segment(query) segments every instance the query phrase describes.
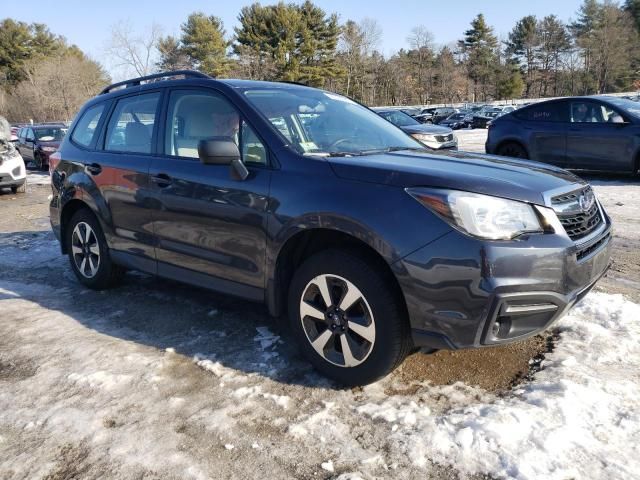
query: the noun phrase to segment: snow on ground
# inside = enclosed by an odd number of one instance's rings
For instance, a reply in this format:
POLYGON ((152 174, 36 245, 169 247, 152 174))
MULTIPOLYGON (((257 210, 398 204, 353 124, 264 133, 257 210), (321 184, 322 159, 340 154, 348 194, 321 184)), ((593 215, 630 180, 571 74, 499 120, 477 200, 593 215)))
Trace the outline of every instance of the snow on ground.
POLYGON ((488 130, 484 129, 461 129, 459 130, 455 130, 454 133, 458 140, 458 146, 459 150, 483 153, 485 152, 485 144, 488 130))
MULTIPOLYGON (((163 348, 153 347, 159 343, 136 329, 136 320, 125 320, 120 312, 81 309, 85 301, 77 302, 66 283, 59 287, 2 280, 0 294, 2 344, 12 341, 13 361, 35 356, 35 365, 21 381, 0 388, 0 436, 9 438, 9 445, 0 441, 0 472, 12 472, 14 478, 39 478, 51 464, 50 448, 58 442, 91 446, 90 462, 107 462, 121 471, 156 472, 161 476, 208 478, 222 460, 239 472, 229 455, 237 454, 249 465, 271 454, 293 459, 308 452, 319 470, 369 478, 380 476, 414 477, 421 471, 428 473, 436 463, 466 474, 482 473, 519 479, 632 479, 640 470, 640 307, 617 295, 594 293, 558 325, 562 331, 555 351, 548 356, 533 381, 501 397, 461 384, 439 387, 418 383, 410 394, 388 395, 389 387, 406 388, 389 378, 363 389, 339 390, 308 370, 293 356, 289 347, 264 324, 244 332, 246 342, 230 347, 228 334, 216 335, 202 325, 177 336, 170 334, 162 339, 163 348), (216 460, 210 460, 186 441, 188 431, 216 454, 216 460), (21 445, 28 441, 31 448, 21 453, 11 450, 11 439, 21 445), (255 428, 262 424, 269 434, 255 428), (265 358, 262 353, 278 353, 265 358)), ((147 315, 159 322, 163 311, 180 297, 168 292, 155 308, 147 308, 147 315)), ((186 306, 194 315, 206 318, 211 306, 186 306)), ((143 288, 130 300, 142 301, 143 288)), ((127 301, 114 299, 126 308, 127 301)), ((237 320, 223 326, 238 326, 237 320)))

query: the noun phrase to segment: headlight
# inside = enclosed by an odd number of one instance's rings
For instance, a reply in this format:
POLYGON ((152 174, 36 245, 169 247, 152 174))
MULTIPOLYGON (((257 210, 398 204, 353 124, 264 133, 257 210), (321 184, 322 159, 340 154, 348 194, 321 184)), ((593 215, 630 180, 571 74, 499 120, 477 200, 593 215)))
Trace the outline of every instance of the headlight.
POLYGON ((405 190, 423 205, 440 216, 455 228, 471 236, 494 240, 508 240, 524 233, 541 233, 543 229, 537 216, 532 206, 526 203, 485 195, 453 190, 422 188, 412 188, 405 190))
POLYGON ((426 134, 422 134, 416 133, 417 134, 412 134, 412 137, 422 142, 429 143, 427 142, 434 143, 438 143, 435 137, 435 135, 426 134))
POLYGON ((42 148, 42 151, 47 152, 54 152, 56 151, 56 147, 48 146, 44 146, 40 148, 42 148))

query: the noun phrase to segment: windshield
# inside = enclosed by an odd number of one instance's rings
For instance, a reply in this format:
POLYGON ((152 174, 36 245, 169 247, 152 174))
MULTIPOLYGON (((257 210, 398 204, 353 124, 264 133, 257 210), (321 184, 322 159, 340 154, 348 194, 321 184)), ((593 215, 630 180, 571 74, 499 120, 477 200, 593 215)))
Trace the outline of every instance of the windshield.
POLYGON ((250 89, 245 91, 245 95, 261 114, 265 116, 275 128, 287 141, 290 147, 302 154, 313 155, 354 155, 404 149, 425 149, 425 147, 373 112, 343 96, 319 90, 298 88, 297 89, 250 89))
POLYGON ((608 102, 630 114, 636 117, 640 117, 640 102, 638 102, 627 99, 616 97, 610 96, 605 97, 608 102))
POLYGON ((401 111, 384 111, 382 112, 378 112, 380 116, 381 116, 395 125, 400 127, 405 126, 420 125, 420 123, 409 115, 401 111))
POLYGON ((53 127, 51 128, 42 128, 34 129, 35 135, 37 140, 44 141, 61 141, 64 136, 64 132, 62 128, 58 127, 53 127))

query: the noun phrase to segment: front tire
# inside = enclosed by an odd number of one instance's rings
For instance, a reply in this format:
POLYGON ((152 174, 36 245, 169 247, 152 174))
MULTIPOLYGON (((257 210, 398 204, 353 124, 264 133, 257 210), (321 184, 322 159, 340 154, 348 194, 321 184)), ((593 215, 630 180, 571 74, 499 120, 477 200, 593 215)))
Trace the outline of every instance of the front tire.
POLYGON ((21 185, 17 185, 11 186, 11 190, 13 194, 20 193, 26 193, 26 179, 25 182, 21 185))
POLYGON ((497 151, 497 155, 511 157, 515 158, 528 159, 528 155, 526 150, 522 146, 517 143, 513 142, 509 142, 500 146, 497 151))
POLYGON ((100 290, 112 287, 119 282, 124 272, 122 268, 111 261, 108 247, 99 223, 93 214, 88 209, 81 209, 74 214, 68 224, 65 234, 65 240, 72 269, 80 283, 91 289, 100 290))
POLYGON ((356 254, 337 250, 328 250, 314 255, 305 261, 294 274, 289 291, 288 309, 291 328, 304 356, 322 374, 346 386, 365 385, 387 375, 401 363, 410 351, 412 344, 409 332, 409 324, 400 298, 390 282, 389 276, 356 254))

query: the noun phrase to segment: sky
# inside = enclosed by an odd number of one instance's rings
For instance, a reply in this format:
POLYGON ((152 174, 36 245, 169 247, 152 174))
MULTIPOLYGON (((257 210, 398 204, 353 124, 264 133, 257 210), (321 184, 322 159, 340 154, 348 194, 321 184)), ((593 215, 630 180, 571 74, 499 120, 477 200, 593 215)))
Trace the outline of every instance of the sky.
MULTIPOLYGON (((338 13, 341 22, 351 19, 359 21, 366 17, 375 19, 381 27, 383 34, 380 50, 387 56, 402 48, 407 46, 407 37, 414 26, 423 25, 432 32, 436 43, 442 45, 457 41, 469 26, 470 21, 479 13, 483 13, 499 37, 505 38, 517 20, 526 15, 533 14, 540 17, 553 13, 565 21, 575 17, 582 0, 537 0, 533 1, 509 0, 455 0, 451 1, 407 0, 314 0, 325 12, 338 13)), ((19 1, 0 0, 2 4, 0 18, 8 17, 28 22, 38 22, 47 24, 53 32, 67 38, 69 42, 77 45, 92 57, 109 67, 109 63, 105 56, 105 48, 109 40, 111 26, 121 21, 129 21, 136 31, 143 31, 155 22, 161 26, 165 34, 179 34, 181 24, 194 10, 222 17, 228 36, 232 34, 241 7, 253 1, 185 0, 180 1, 124 0, 111 0, 107 2, 64 0, 53 3, 49 0, 30 0, 27 7, 19 1)), ((261 1, 262 5, 276 3, 272 1, 261 1)))

